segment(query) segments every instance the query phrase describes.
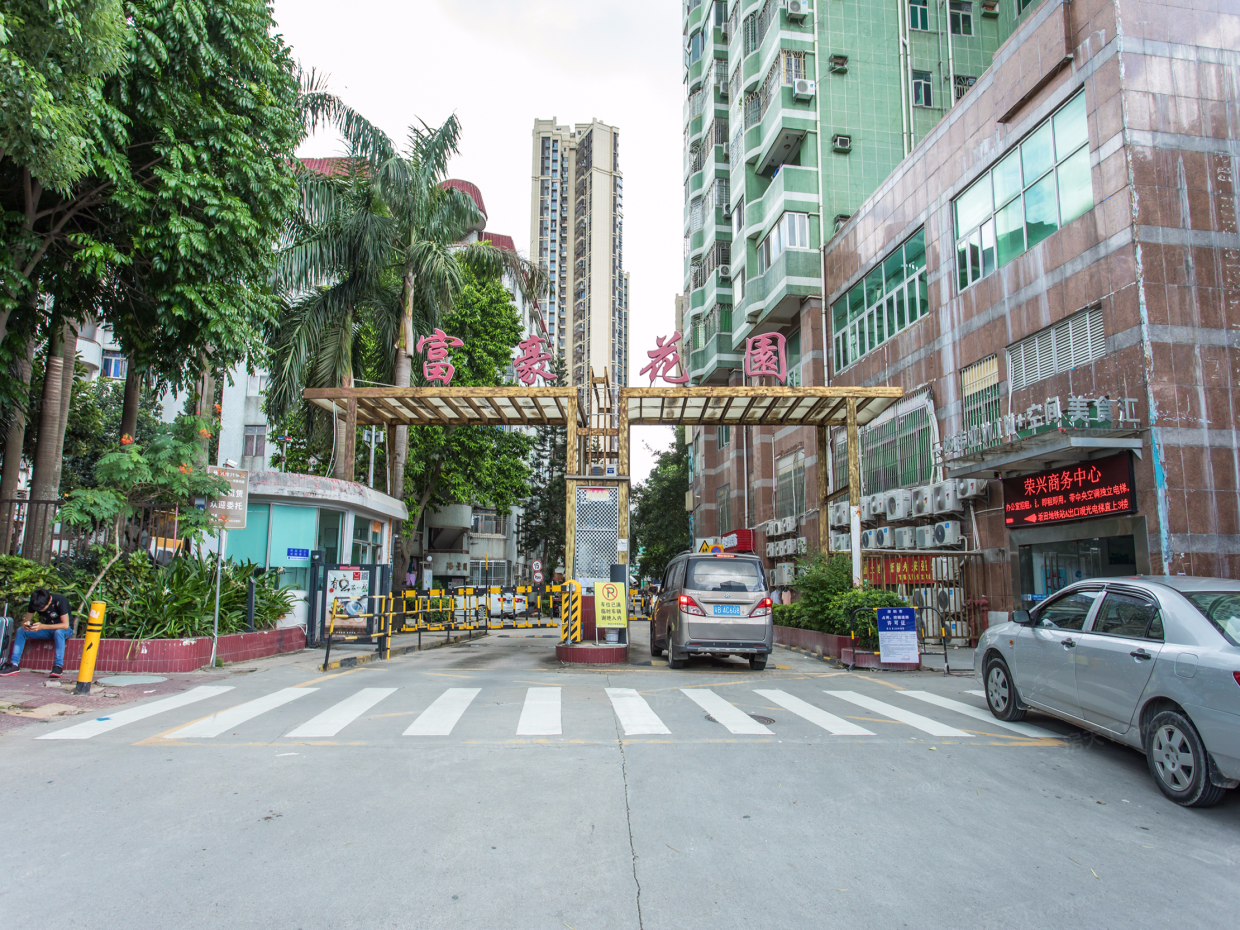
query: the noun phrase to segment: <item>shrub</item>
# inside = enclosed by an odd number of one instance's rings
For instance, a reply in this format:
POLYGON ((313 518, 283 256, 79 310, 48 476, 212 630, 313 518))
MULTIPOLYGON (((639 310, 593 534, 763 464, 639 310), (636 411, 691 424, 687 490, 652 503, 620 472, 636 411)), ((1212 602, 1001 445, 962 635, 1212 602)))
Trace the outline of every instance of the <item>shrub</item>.
POLYGON ((807 628, 807 619, 800 603, 774 605, 774 624, 781 626, 799 628, 807 628))
POLYGON ((822 632, 847 636, 851 631, 855 632, 859 649, 874 649, 877 645, 874 609, 885 607, 908 607, 908 602, 895 593, 870 587, 866 585, 841 592, 831 599, 823 618, 822 632), (852 617, 855 610, 857 614, 855 621, 852 617))
POLYGON ((833 598, 842 593, 852 589, 851 564, 850 556, 843 554, 825 555, 817 552, 812 558, 801 561, 802 572, 798 576, 792 587, 801 594, 798 604, 804 617, 802 625, 806 628, 827 631, 823 625, 833 598))
POLYGON ((34 590, 41 587, 56 591, 61 585, 60 579, 53 569, 19 556, 1 555, 0 560, 0 604, 9 603, 9 616, 17 616, 23 612, 34 590))

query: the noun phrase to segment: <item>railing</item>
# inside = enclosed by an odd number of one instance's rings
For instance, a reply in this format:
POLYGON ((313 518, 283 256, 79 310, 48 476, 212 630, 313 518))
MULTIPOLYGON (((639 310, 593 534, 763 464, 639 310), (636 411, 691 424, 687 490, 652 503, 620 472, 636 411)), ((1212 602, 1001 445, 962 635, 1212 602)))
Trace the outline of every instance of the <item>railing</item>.
MULTIPOLYGON (((17 555, 45 564, 56 558, 85 556, 93 546, 102 545, 110 548, 116 542, 111 524, 93 528, 70 527, 60 522, 58 516, 63 500, 38 500, 0 499, 0 526, 7 528, 0 544, 0 554, 17 555)), ((146 503, 123 522, 120 531, 120 544, 122 553, 143 550, 158 555, 160 551, 176 550, 182 546, 177 534, 178 508, 146 503)))

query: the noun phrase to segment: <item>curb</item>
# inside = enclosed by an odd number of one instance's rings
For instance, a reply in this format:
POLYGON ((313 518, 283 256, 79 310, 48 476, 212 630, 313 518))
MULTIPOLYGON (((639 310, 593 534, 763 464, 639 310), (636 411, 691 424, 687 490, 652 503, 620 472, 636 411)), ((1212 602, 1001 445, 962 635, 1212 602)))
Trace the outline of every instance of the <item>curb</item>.
POLYGON ((779 648, 798 653, 818 660, 827 663, 841 663, 839 657, 828 656, 805 648, 777 643, 775 645, 779 648))
MULTIPOLYGON (((332 670, 362 666, 382 660, 377 651, 359 655, 349 656, 325 665, 321 664, 316 669, 324 672, 332 670)), ((401 646, 395 646, 391 648, 389 658, 393 658, 415 652, 424 651, 478 638, 460 635, 418 647, 417 643, 401 646)))

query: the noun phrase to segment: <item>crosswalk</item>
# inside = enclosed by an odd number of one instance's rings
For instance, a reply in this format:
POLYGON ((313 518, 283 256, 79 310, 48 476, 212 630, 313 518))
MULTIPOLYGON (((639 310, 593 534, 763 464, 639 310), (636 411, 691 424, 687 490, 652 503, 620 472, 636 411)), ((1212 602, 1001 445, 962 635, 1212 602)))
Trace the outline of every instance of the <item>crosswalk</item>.
MULTIPOLYGON (((960 741, 1011 734, 1010 738, 1046 740, 1064 735, 1030 723, 999 721, 977 704, 921 690, 898 690, 886 700, 851 690, 814 690, 800 697, 781 689, 730 690, 726 695, 710 688, 692 687, 643 694, 634 688, 603 688, 614 722, 626 737, 665 736, 709 738, 721 729, 736 737, 800 737, 826 734, 833 737, 909 737, 914 733, 960 741), (786 711, 779 721, 753 714, 737 704, 786 711)), ((243 736, 265 720, 273 721, 279 732, 266 725, 267 735, 280 739, 329 739, 382 718, 415 716, 401 734, 404 738, 448 737, 460 732, 468 713, 477 721, 487 714, 481 706, 516 702, 478 701, 483 688, 448 688, 413 710, 391 710, 396 694, 411 692, 397 687, 363 688, 315 706, 318 687, 288 687, 264 694, 164 730, 152 740, 212 740, 220 737, 243 736), (307 698, 308 718, 295 709, 280 710, 307 698)), ((574 703, 564 704, 565 689, 558 686, 526 687, 515 729, 516 738, 587 737, 586 729, 599 722, 591 701, 583 701, 581 690, 573 692, 574 703)), ((204 686, 40 735, 37 740, 86 740, 232 692, 233 686, 204 686)), ((387 729, 382 736, 394 736, 397 731, 387 729)))

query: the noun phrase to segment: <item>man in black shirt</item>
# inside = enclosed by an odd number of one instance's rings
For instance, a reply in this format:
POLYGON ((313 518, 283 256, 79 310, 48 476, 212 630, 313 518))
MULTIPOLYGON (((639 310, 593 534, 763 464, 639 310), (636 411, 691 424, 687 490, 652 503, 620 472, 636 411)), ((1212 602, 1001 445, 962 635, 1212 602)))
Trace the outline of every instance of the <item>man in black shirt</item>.
POLYGON ((0 677, 18 673, 21 657, 27 640, 52 640, 54 644, 54 663, 49 678, 58 679, 62 676, 66 641, 72 636, 69 601, 63 595, 51 593, 40 587, 32 595, 22 627, 17 631, 9 662, 0 667, 0 677))

